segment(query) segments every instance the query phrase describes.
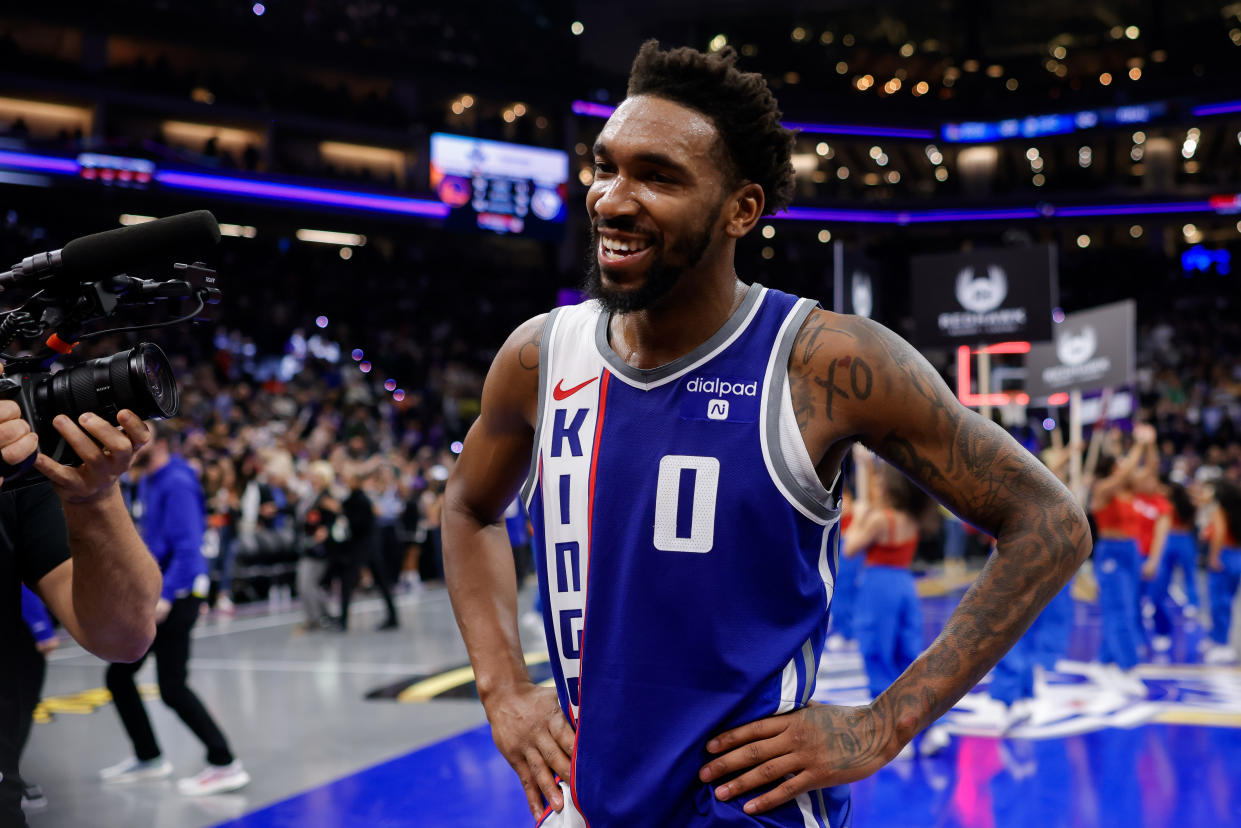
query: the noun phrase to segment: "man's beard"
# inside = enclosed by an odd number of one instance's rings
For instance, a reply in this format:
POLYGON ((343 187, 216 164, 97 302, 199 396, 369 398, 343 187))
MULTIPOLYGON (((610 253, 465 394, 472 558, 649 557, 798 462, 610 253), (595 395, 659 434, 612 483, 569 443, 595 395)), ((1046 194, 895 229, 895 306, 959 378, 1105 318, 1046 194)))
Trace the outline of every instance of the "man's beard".
POLYGON ((662 249, 662 241, 652 241, 652 262, 648 268, 644 282, 636 289, 620 290, 607 289, 603 284, 598 254, 599 246, 599 227, 603 226, 623 232, 632 232, 634 222, 627 218, 598 221, 591 226, 589 250, 583 289, 588 295, 597 300, 608 313, 623 314, 650 309, 674 288, 683 274, 701 261, 712 241, 712 231, 722 209, 721 204, 716 206, 699 230, 667 250, 662 249), (682 264, 670 264, 668 259, 681 260, 682 264))

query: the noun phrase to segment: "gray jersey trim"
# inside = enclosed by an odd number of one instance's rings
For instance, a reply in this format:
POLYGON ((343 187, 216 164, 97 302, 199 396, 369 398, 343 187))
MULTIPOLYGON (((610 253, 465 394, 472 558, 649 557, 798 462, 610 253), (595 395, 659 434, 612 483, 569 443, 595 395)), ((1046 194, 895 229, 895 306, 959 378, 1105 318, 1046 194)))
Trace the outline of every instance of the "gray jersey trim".
POLYGON ((784 387, 788 374, 788 362, 797 336, 803 324, 818 304, 811 299, 801 299, 790 314, 782 338, 778 344, 772 368, 768 377, 765 392, 767 399, 766 421, 764 425, 768 450, 774 471, 787 492, 809 513, 825 523, 836 518, 840 512, 827 504, 817 493, 803 485, 791 472, 780 441, 780 414, 783 404, 784 387))
POLYGON ((528 511, 537 480, 540 443, 543 424, 548 380, 550 350, 555 321, 562 308, 557 307, 549 311, 544 323, 540 343, 538 372, 538 405, 529 472, 520 492, 522 500, 528 511))
POLYGON ((755 306, 766 292, 760 284, 754 283, 750 287, 743 301, 721 328, 706 341, 689 353, 667 364, 651 369, 639 369, 626 364, 611 347, 608 334, 611 314, 600 312, 596 328, 595 341, 598 352, 610 370, 614 373, 646 390, 674 377, 710 356, 739 331, 749 318, 755 306))
POLYGON ((817 669, 815 664, 813 644, 809 638, 802 646, 801 653, 803 659, 805 672, 805 685, 802 696, 800 706, 804 707, 809 701, 812 694, 817 676, 817 669))

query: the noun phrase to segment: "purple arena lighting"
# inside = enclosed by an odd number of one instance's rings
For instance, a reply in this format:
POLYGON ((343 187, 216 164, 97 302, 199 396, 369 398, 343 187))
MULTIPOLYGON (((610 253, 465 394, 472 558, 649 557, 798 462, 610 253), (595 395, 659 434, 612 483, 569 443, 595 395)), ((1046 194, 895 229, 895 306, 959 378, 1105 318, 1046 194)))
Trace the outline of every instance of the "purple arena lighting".
POLYGON ((1207 212, 1218 212, 1207 199, 1181 202, 1082 205, 1058 206, 1045 203, 1029 207, 925 210, 858 210, 823 208, 789 208, 783 213, 769 218, 776 220, 887 224, 904 225, 941 222, 945 223, 1000 220, 1029 220, 1043 218, 1069 218, 1207 212))
POLYGON ((70 175, 77 175, 81 169, 76 160, 50 156, 44 156, 24 153, 20 152, 0 151, 0 167, 4 167, 70 175))
POLYGON ((1192 112, 1194 116, 1198 117, 1215 115, 1236 113, 1241 112, 1241 101, 1233 101, 1202 105, 1193 108, 1192 112))
POLYGON ((874 137, 902 138, 922 140, 933 140, 938 136, 935 130, 924 129, 859 125, 800 122, 786 122, 782 123, 786 128, 812 134, 829 134, 874 137))
POLYGON ((267 182, 229 177, 172 171, 160 171, 154 177, 162 186, 308 204, 323 205, 422 216, 432 218, 446 218, 451 210, 447 205, 437 201, 289 184, 267 182))
POLYGON ((354 361, 361 361, 364 355, 363 349, 358 348, 351 351, 351 356, 354 361))
POLYGON ((326 328, 329 323, 329 318, 323 315, 321 315, 316 318, 315 322, 317 326, 321 329, 326 328))
POLYGON ((614 106, 586 101, 576 100, 572 104, 572 110, 574 114, 607 119, 615 110, 614 106))

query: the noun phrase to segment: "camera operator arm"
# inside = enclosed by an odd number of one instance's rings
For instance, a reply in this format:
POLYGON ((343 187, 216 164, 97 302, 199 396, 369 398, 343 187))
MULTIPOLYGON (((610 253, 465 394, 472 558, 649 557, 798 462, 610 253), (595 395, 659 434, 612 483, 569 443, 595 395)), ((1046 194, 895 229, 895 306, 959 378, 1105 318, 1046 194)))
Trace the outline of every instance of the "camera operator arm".
POLYGON ((150 440, 150 429, 130 411, 120 415, 121 430, 93 414, 82 415, 80 428, 66 417, 57 417, 55 427, 85 462, 79 467, 63 466, 40 454, 35 467, 51 481, 63 505, 71 558, 40 579, 36 590, 73 637, 86 649, 109 661, 134 661, 148 650, 155 633, 154 613, 162 582, 158 566, 141 540, 126 509, 116 480, 129 466, 134 451, 150 440))

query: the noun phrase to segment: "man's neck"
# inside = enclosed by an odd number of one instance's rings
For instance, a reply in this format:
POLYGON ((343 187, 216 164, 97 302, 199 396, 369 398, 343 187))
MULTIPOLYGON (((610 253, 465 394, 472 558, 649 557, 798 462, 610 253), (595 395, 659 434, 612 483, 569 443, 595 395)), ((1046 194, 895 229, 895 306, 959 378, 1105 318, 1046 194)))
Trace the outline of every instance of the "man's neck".
POLYGON ((748 286, 741 282, 730 269, 728 278, 713 277, 705 284, 699 279, 683 277, 673 289, 652 308, 612 316, 609 333, 613 349, 625 363, 639 369, 651 369, 667 364, 689 353, 706 341, 723 326, 741 304, 747 294, 748 286))

